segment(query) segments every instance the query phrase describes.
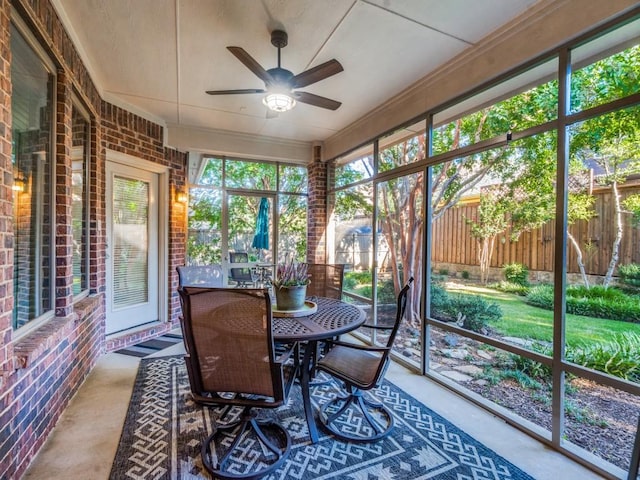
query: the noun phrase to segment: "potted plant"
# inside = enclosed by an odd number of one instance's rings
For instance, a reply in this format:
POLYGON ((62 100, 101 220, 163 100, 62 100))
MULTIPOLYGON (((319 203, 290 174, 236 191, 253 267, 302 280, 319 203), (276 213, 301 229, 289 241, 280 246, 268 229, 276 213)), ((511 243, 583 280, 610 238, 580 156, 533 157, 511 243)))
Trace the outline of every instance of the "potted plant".
POLYGON ((306 295, 306 288, 309 283, 308 264, 296 262, 292 260, 277 265, 275 279, 273 283, 276 300, 276 305, 278 310, 297 310, 303 308, 306 295))

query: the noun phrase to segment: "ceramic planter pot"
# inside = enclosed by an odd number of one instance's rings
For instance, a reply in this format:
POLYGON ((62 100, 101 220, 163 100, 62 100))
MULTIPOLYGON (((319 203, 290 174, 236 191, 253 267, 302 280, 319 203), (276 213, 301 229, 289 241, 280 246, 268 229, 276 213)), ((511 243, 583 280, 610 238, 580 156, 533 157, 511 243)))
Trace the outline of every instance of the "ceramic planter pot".
POLYGON ((304 305, 306 295, 307 285, 302 285, 300 286, 288 286, 274 287, 276 299, 276 309, 284 311, 297 310, 302 308, 304 305))

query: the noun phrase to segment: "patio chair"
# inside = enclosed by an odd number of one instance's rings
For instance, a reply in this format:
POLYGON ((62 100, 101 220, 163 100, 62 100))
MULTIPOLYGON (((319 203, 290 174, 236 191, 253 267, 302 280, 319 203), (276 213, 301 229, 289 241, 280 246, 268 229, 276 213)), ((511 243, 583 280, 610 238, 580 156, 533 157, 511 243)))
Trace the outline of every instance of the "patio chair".
MULTIPOLYGON (((245 267, 237 267, 235 268, 230 268, 229 272, 231 280, 235 282, 237 287, 250 287, 254 286, 258 276, 253 272, 251 268, 245 267)), ((229 252, 229 259, 230 263, 248 263, 249 261, 247 252, 229 252)))
POLYGON ((344 268, 343 264, 310 264, 308 266, 308 272, 310 276, 310 282, 307 288, 307 296, 316 296, 340 299, 342 298, 344 268))
POLYGON ((224 287, 224 279, 223 270, 221 265, 205 265, 203 266, 178 266, 177 269, 179 280, 179 287, 191 286, 208 287, 224 287))
POLYGON ((323 405, 320 410, 319 421, 324 428, 342 440, 357 442, 370 442, 386 437, 392 430, 394 423, 392 414, 383 404, 365 397, 365 392, 379 386, 383 379, 389 363, 389 356, 398 330, 405 313, 408 294, 413 278, 411 278, 398 295, 395 323, 391 326, 365 325, 370 328, 390 331, 386 344, 382 346, 370 346, 337 341, 333 341, 333 346, 317 363, 318 370, 326 372, 344 384, 345 395, 339 395, 323 405))
POLYGON ((204 467, 217 479, 248 479, 259 478, 277 469, 287 459, 291 446, 291 440, 287 431, 279 424, 272 421, 257 421, 255 408, 277 408, 285 403, 297 371, 293 359, 293 347, 275 357, 270 296, 265 289, 208 288, 186 287, 179 290, 185 318, 181 322, 187 352, 185 358, 192 396, 195 402, 209 407, 221 407, 210 435, 200 447, 204 467))

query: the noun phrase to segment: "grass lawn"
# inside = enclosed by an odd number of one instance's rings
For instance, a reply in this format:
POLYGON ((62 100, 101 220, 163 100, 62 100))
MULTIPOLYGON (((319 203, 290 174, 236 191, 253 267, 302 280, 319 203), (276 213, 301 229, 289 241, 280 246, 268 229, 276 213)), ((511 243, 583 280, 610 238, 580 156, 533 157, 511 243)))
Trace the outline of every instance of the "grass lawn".
MULTIPOLYGON (((500 335, 551 342, 553 334, 553 312, 526 304, 523 297, 480 286, 474 286, 451 282, 447 282, 444 286, 448 293, 462 293, 480 296, 499 305, 503 313, 503 318, 499 321, 490 324, 500 335)), ((566 314, 566 341, 571 344, 581 342, 590 343, 594 341, 609 341, 615 333, 632 332, 640 335, 640 324, 577 315, 566 314)))

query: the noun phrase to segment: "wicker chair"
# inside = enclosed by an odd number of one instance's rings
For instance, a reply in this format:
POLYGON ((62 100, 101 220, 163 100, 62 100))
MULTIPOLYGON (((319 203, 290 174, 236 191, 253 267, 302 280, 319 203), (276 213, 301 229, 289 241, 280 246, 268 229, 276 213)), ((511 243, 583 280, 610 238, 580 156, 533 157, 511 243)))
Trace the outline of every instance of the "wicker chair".
MULTIPOLYGON (((237 287, 250 287, 254 286, 258 276, 253 272, 251 268, 245 267, 237 267, 235 268, 229 268, 230 279, 235 282, 237 287)), ((230 263, 248 263, 249 261, 247 252, 229 252, 229 259, 230 263)))
POLYGON ((384 377, 389 361, 389 356, 398 330, 405 312, 409 288, 413 281, 412 277, 398 295, 396 317, 393 326, 364 325, 370 328, 390 331, 386 344, 382 346, 371 346, 335 341, 331 349, 317 363, 318 370, 326 372, 345 384, 346 395, 337 397, 324 404, 320 411, 319 420, 323 427, 340 439, 357 442, 370 442, 387 436, 392 430, 394 423, 392 413, 381 403, 372 401, 364 396, 365 392, 379 386, 384 377))
POLYGON ((342 297, 344 270, 344 264, 308 264, 308 272, 310 276, 310 282, 307 288, 307 296, 317 296, 330 298, 341 299, 342 297))
POLYGON ((278 408, 286 402, 290 388, 297 373, 291 348, 276 358, 274 349, 270 298, 266 289, 207 288, 186 287, 179 290, 184 316, 181 323, 187 352, 185 358, 192 396, 196 402, 206 406, 222 407, 211 434, 202 445, 201 450, 204 467, 217 479, 250 479, 259 478, 277 469, 287 458, 291 445, 290 435, 282 426, 272 421, 266 422, 256 420, 255 408, 278 408), (251 459, 243 456, 251 449, 251 459))

